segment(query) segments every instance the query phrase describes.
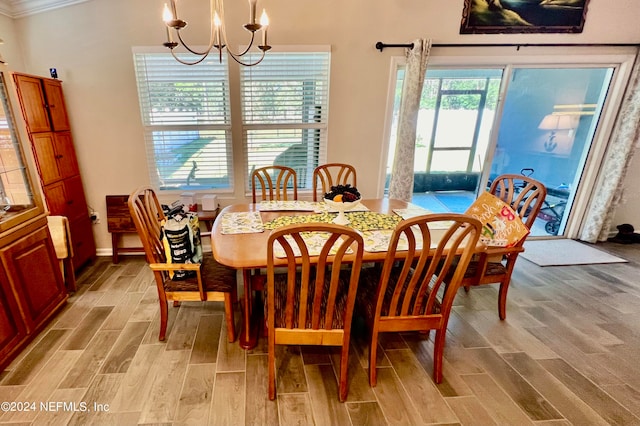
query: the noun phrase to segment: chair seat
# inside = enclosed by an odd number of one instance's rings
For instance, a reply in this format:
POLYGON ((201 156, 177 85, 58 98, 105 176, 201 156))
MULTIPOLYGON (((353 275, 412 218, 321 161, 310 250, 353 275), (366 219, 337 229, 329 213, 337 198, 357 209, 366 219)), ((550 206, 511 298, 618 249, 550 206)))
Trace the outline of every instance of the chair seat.
MULTIPOLYGON (((377 290, 380 279, 381 269, 373 267, 361 269, 359 289, 357 296, 356 307, 359 309, 363 309, 368 318, 372 318, 375 313, 375 306, 377 290)), ((381 316, 392 316, 389 312, 390 301, 393 296, 393 292, 402 268, 394 268, 391 273, 389 282, 393 284, 388 285, 385 292, 384 301, 381 312, 381 316)), ((424 292, 422 305, 423 311, 419 313, 424 315, 426 306, 426 302, 429 296, 430 292, 424 292)), ((432 314, 440 313, 440 303, 436 300, 432 314)), ((400 299, 403 299, 410 277, 408 277, 400 299)))
MULTIPOLYGON (((494 262, 488 262, 486 268, 485 275, 503 275, 507 273, 507 269, 502 263, 494 262)), ((465 272, 465 278, 475 277, 480 266, 480 262, 476 261, 471 261, 465 272)))
MULTIPOLYGON (((214 291, 217 292, 231 293, 237 286, 236 277, 236 270, 222 265, 215 260, 212 255, 204 256, 201 269, 202 281, 205 286, 205 291, 210 292, 214 291)), ((198 286, 197 277, 193 276, 182 280, 177 280, 169 279, 165 280, 164 285, 165 291, 169 292, 184 291, 198 291, 198 286)))
MULTIPOLYGON (((286 305, 287 279, 286 274, 278 274, 274 276, 275 298, 275 328, 286 328, 286 305)), ((340 274, 338 293, 335 300, 335 307, 332 325, 332 329, 340 329, 344 328, 344 317, 348 293, 348 286, 350 274, 340 274)), ((303 328, 298 325, 298 316, 300 304, 300 294, 296 291, 294 306, 293 328, 303 328)), ((315 290, 315 282, 311 282, 309 286, 309 297, 307 303, 307 312, 309 313, 313 308, 313 300, 312 296, 315 290)), ((324 296, 321 302, 321 309, 323 313, 326 310, 327 304, 327 292, 323 292, 324 296)), ((321 315, 319 329, 325 328, 325 316, 321 315)), ((268 297, 264 296, 264 311, 266 316, 268 309, 267 303, 268 297)), ((306 328, 311 328, 311 315, 308 313, 306 328)), ((300 273, 295 276, 298 283, 297 288, 300 289, 300 273)), ((329 286, 329 277, 325 277, 325 285, 329 286)))

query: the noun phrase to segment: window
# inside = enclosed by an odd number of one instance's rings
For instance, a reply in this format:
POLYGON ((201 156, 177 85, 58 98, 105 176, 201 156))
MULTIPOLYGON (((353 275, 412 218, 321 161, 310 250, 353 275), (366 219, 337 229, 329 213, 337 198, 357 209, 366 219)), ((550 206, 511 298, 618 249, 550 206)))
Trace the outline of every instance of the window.
POLYGON ((152 53, 134 49, 134 57, 142 119, 144 127, 148 161, 152 185, 162 190, 173 189, 231 189, 233 173, 231 139, 231 124, 228 69, 225 56, 220 64, 218 56, 208 58, 198 65, 188 66, 179 63, 168 53, 152 53))
POLYGON ((25 165, 24 156, 12 113, 9 103, 9 95, 4 72, 0 72, 0 231, 4 231, 20 223, 29 217, 18 218, 25 210, 35 207, 34 197, 28 171, 25 165))
POLYGON ((274 164, 288 166, 297 171, 299 188, 312 188, 312 170, 319 164, 325 162, 326 156, 330 53, 328 50, 320 52, 269 52, 258 66, 250 67, 241 67, 241 85, 243 134, 247 157, 247 189, 250 182, 248 177, 253 169, 274 164))

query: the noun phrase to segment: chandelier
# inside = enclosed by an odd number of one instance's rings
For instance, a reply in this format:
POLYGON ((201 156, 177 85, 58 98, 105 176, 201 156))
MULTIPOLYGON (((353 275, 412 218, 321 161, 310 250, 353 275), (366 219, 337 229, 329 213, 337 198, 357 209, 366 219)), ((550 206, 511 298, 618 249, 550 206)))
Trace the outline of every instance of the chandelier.
POLYGON ((166 25, 167 41, 162 44, 171 50, 173 57, 179 62, 186 65, 194 65, 203 61, 213 49, 217 50, 220 62, 222 61, 222 53, 225 48, 230 57, 242 66, 253 66, 259 64, 264 58, 265 52, 272 48, 267 43, 267 29, 269 21, 266 13, 263 9, 259 24, 256 20, 256 8, 257 0, 249 0, 249 22, 243 27, 251 33, 250 40, 245 50, 241 52, 234 52, 230 50, 225 27, 224 0, 210 0, 210 11, 211 17, 209 46, 203 51, 199 51, 187 45, 182 36, 182 31, 188 23, 178 17, 177 6, 177 0, 171 0, 170 7, 165 3, 164 7, 163 18, 166 25), (261 44, 256 46, 261 52, 261 56, 254 62, 244 61, 243 56, 247 54, 254 44, 256 33, 261 29, 261 44), (196 57, 193 61, 185 60, 177 56, 174 50, 179 44, 196 57), (175 33, 177 41, 173 38, 175 33))

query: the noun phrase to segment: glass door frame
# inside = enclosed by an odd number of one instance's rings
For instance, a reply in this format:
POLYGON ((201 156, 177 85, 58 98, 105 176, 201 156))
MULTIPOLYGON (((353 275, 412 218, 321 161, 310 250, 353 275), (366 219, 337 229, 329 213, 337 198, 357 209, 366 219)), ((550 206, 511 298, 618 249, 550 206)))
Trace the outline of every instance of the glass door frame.
MULTIPOLYGON (((539 238, 576 238, 583 223, 609 142, 615 121, 626 89, 637 51, 632 47, 608 47, 586 46, 564 47, 475 47, 441 47, 432 47, 428 67, 447 68, 486 68, 503 69, 503 74, 496 111, 479 185, 483 189, 489 180, 490 167, 486 167, 494 156, 508 82, 511 77, 513 69, 527 67, 544 68, 610 67, 614 69, 607 95, 602 108, 602 112, 593 133, 592 144, 587 153, 574 195, 570 213, 563 218, 564 233, 555 237, 551 235, 539 238)), ((383 141, 383 154, 380 166, 379 193, 384 195, 384 189, 393 115, 397 71, 405 66, 405 57, 393 56, 391 60, 383 141)))

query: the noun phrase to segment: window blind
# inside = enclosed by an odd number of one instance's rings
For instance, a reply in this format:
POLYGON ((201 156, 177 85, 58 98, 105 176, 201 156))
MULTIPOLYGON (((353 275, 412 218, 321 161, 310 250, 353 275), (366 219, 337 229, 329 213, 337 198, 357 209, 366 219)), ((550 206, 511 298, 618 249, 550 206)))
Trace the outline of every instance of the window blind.
POLYGON ((145 138, 151 181, 159 189, 226 189, 232 186, 231 116, 230 112, 228 68, 225 56, 220 64, 218 57, 210 58, 194 66, 186 66, 176 61, 170 53, 159 53, 134 51, 134 60, 142 120, 145 128, 145 138))
POLYGON ((298 173, 298 186, 302 188, 310 188, 313 169, 319 164, 325 162, 326 157, 330 52, 269 52, 258 66, 241 68, 241 90, 244 144, 247 153, 248 175, 255 168, 276 164, 293 168, 298 173))

